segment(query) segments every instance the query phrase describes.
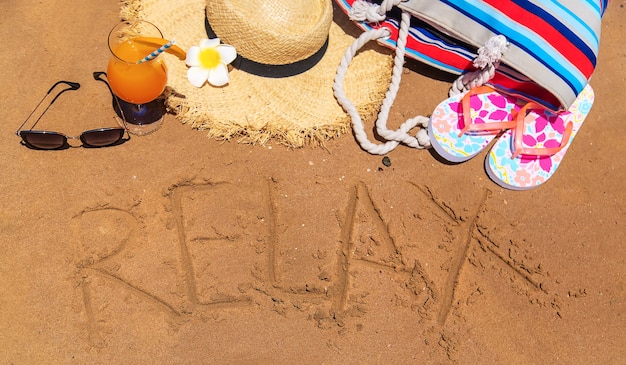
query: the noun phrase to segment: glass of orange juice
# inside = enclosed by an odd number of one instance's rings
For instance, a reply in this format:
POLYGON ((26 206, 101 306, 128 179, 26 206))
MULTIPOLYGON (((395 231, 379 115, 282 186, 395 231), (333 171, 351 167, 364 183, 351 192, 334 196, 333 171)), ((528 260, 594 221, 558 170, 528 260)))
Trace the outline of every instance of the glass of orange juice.
POLYGON ((167 68, 161 57, 156 57, 149 60, 143 60, 161 46, 168 42, 156 26, 146 21, 139 20, 132 22, 123 22, 116 25, 109 34, 108 44, 111 54, 107 69, 107 76, 111 89, 118 98, 117 111, 125 120, 130 133, 141 135, 152 133, 161 126, 166 109, 162 95, 167 82, 167 68))

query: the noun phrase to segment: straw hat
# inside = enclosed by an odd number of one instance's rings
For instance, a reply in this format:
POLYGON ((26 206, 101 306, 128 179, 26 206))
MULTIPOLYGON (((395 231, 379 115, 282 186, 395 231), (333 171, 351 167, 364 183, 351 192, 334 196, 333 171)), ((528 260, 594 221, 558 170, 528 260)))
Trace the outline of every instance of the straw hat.
MULTIPOLYGON (((230 67, 229 83, 221 88, 206 84, 201 88, 194 87, 187 78, 187 65, 173 55, 162 54, 168 69, 167 104, 181 122, 208 132, 209 137, 223 139, 236 138, 243 142, 263 144, 271 139, 293 147, 299 147, 309 144, 317 145, 351 130, 350 119, 334 98, 332 87, 337 69, 345 51, 355 40, 339 26, 354 27, 341 11, 333 12, 332 0, 190 0, 182 1, 160 0, 127 0, 123 6, 121 16, 126 20, 142 19, 154 23, 168 39, 175 39, 178 46, 185 49, 198 45, 201 39, 212 33, 224 43, 234 46, 239 56, 230 67)), ((345 92, 365 118, 372 118, 377 112, 390 82, 392 58, 387 51, 374 47, 361 52, 352 63, 345 81, 345 92)))

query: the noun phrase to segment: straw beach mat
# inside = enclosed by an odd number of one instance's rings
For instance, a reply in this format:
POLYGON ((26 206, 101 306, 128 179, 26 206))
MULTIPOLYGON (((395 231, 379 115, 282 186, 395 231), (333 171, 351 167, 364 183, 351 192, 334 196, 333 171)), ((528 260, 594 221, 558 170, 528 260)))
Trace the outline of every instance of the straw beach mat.
MULTIPOLYGON (((200 88, 193 86, 187 78, 187 64, 170 54, 162 54, 168 69, 167 105, 179 121, 199 130, 207 131, 210 138, 223 139, 235 139, 241 142, 263 144, 271 140, 293 147, 309 145, 322 145, 327 141, 351 130, 350 118, 335 99, 332 88, 337 67, 346 49, 355 39, 346 34, 337 23, 344 14, 335 10, 336 19, 329 25, 328 45, 322 59, 311 68, 294 76, 276 78, 260 76, 229 66, 229 83, 221 88, 206 84, 200 88)), ((160 28, 165 38, 175 39, 178 46, 185 50, 198 45, 203 38, 207 38, 207 2, 200 0, 173 1, 169 0, 131 0, 122 3, 121 18, 125 20, 147 20, 160 28)), ((208 0, 211 7, 215 3, 229 3, 228 7, 242 8, 238 14, 229 14, 227 20, 243 33, 251 27, 268 28, 267 19, 275 19, 271 26, 287 34, 296 33, 307 26, 301 19, 289 20, 291 14, 325 14, 330 17, 333 9, 331 0, 274 0, 266 2, 262 0, 208 0), (263 13, 264 4, 282 5, 282 16, 263 13)), ((365 118, 373 117, 378 111, 390 81, 392 58, 389 52, 377 48, 362 50, 352 63, 345 81, 346 92, 365 118)), ((218 30, 214 28, 216 35, 225 42, 226 35, 220 35, 218 30)), ((237 44, 231 44, 239 51, 237 44)))

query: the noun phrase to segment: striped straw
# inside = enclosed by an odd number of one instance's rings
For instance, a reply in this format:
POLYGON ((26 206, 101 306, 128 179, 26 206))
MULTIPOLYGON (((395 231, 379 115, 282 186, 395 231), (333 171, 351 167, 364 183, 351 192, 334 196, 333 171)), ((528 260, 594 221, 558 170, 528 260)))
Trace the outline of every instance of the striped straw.
POLYGON ((175 41, 176 40, 172 40, 157 49, 142 59, 137 62, 138 64, 149 61, 155 58, 173 45, 174 45, 175 41))

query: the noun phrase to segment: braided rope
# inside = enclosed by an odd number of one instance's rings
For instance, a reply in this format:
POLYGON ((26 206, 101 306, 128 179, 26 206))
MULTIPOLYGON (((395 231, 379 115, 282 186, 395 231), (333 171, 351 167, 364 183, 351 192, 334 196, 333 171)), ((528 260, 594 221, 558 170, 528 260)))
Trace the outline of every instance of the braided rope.
POLYGON ((369 23, 375 23, 380 22, 386 19, 386 13, 392 10, 393 7, 400 4, 401 0, 383 0, 380 5, 375 4, 362 0, 357 0, 352 5, 349 11, 349 17, 351 20, 360 22, 365 21, 369 23))
POLYGON ((473 88, 481 86, 494 77, 496 68, 498 67, 501 59, 508 45, 506 38, 502 35, 491 37, 478 51, 478 56, 474 59, 473 64, 477 69, 463 74, 453 82, 449 92, 449 96, 457 95, 473 88))
POLYGON ((487 65, 484 69, 480 69, 469 72, 463 74, 453 82, 449 92, 449 96, 453 96, 467 91, 473 88, 481 86, 493 78, 495 74, 495 70, 499 63, 487 65))
POLYGON ((389 141, 383 144, 372 143, 368 138, 365 132, 361 117, 358 111, 352 102, 346 97, 343 86, 348 67, 358 50, 363 47, 366 43, 379 38, 389 36, 389 30, 383 28, 363 32, 347 50, 339 65, 333 88, 335 96, 338 102, 351 117, 354 134, 361 147, 368 152, 374 154, 384 154, 394 149, 400 143, 395 141, 389 141))
POLYGON ((392 140, 403 143, 414 148, 424 148, 425 146, 420 145, 416 138, 408 134, 407 131, 416 126, 408 124, 415 119, 410 119, 404 123, 405 127, 394 131, 387 129, 386 124, 388 120, 390 110, 396 98, 400 86, 402 71, 403 73, 404 60, 406 49, 406 43, 411 16, 408 12, 402 12, 402 16, 400 25, 399 34, 397 41, 396 50, 392 75, 392 81, 382 105, 376 124, 377 131, 379 135, 388 140, 392 140))
MULTIPOLYGON (((333 88, 337 100, 351 117, 355 137, 363 149, 373 154, 385 154, 396 148, 401 142, 410 147, 421 149, 432 147, 426 129, 430 118, 419 116, 407 120, 395 131, 389 130, 386 125, 390 111, 398 92, 402 75, 406 48, 406 42, 411 15, 403 11, 399 36, 397 42, 391 83, 384 100, 376 122, 376 129, 379 135, 388 141, 380 145, 370 142, 365 132, 361 118, 355 107, 345 95, 343 88, 343 82, 349 65, 356 54, 366 43, 380 38, 389 37, 390 33, 388 29, 382 28, 365 32, 353 42, 346 52, 340 63, 333 88), (422 127, 415 136, 411 136, 407 133, 416 126, 422 127)), ((357 8, 358 17, 379 14, 384 5, 391 7, 401 0, 383 1, 380 7, 361 1, 354 2, 363 4, 357 8)), ((352 18, 357 16, 351 13, 352 18)))

